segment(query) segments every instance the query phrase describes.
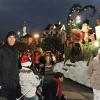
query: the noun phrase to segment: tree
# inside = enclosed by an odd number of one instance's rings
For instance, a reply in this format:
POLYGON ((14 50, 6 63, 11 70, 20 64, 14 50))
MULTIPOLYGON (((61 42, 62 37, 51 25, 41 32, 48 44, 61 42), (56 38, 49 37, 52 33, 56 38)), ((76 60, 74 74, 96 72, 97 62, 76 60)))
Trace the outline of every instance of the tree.
POLYGON ((63 44, 62 44, 60 39, 58 37, 54 36, 51 36, 47 37, 41 44, 41 48, 42 46, 43 50, 49 51, 50 49, 52 52, 52 49, 60 51, 64 50, 63 49, 63 44))

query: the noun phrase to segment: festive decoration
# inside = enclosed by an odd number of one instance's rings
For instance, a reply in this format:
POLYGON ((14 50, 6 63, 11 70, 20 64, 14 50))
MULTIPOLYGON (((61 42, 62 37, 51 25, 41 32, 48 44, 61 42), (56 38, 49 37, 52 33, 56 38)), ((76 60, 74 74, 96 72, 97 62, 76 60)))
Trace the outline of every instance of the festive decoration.
MULTIPOLYGON (((95 15, 96 11, 96 10, 95 6, 91 5, 87 5, 83 7, 80 11, 81 12, 88 10, 87 11, 90 9, 91 9, 91 14, 90 17, 93 17, 95 15)), ((89 15, 90 13, 90 12, 88 13, 89 15)))
POLYGON ((82 39, 82 35, 81 31, 77 31, 73 33, 75 42, 80 42, 82 39))
MULTIPOLYGON (((87 14, 86 17, 88 15, 89 16, 88 19, 89 19, 95 15, 96 11, 95 6, 91 5, 87 5, 83 7, 82 6, 78 4, 74 4, 70 9, 70 10, 67 20, 69 26, 75 24, 77 24, 77 21, 80 22, 82 21, 80 20, 77 20, 77 18, 78 15, 85 16, 83 15, 87 14), (70 22, 72 21, 75 23, 70 22), (87 12, 88 13, 86 13, 86 12, 87 12), (76 20, 76 21, 75 22, 75 20, 76 20)), ((78 18, 79 19, 79 16, 78 18)))

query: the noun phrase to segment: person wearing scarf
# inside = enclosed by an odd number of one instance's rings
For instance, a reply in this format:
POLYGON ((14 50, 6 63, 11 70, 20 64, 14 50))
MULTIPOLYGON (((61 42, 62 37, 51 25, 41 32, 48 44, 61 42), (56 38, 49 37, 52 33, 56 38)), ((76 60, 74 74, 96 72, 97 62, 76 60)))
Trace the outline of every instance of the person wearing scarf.
POLYGON ((58 99, 59 98, 60 99, 62 95, 62 82, 58 79, 60 78, 53 78, 52 80, 58 84, 58 87, 56 95, 58 99))
POLYGON ((65 100, 63 99, 62 98, 63 94, 62 93, 62 86, 63 78, 63 74, 59 72, 56 72, 54 76, 48 84, 47 87, 44 98, 44 100, 48 100, 49 97, 49 100, 65 100))

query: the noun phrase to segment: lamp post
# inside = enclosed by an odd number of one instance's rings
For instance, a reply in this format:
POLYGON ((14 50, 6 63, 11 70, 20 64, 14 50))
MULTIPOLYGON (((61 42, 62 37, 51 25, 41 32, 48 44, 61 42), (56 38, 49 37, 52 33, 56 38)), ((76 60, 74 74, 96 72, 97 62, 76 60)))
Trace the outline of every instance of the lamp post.
POLYGON ((40 37, 39 33, 35 33, 33 36, 36 42, 37 45, 39 42, 39 37, 40 37))

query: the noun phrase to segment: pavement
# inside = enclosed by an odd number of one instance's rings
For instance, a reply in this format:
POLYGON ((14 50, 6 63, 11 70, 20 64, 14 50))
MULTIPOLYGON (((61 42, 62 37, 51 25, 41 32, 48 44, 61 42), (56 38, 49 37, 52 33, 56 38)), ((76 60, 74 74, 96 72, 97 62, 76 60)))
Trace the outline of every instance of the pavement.
POLYGON ((63 91, 64 95, 68 98, 65 100, 92 100, 93 96, 93 94, 92 89, 82 85, 69 79, 64 79, 63 86, 63 91))
MULTIPOLYGON (((63 85, 63 93, 65 96, 66 100, 93 100, 93 93, 92 89, 78 83, 66 78, 64 78, 63 85)), ((48 70, 46 72, 45 79, 48 80, 52 77, 54 73, 52 71, 48 70)))

